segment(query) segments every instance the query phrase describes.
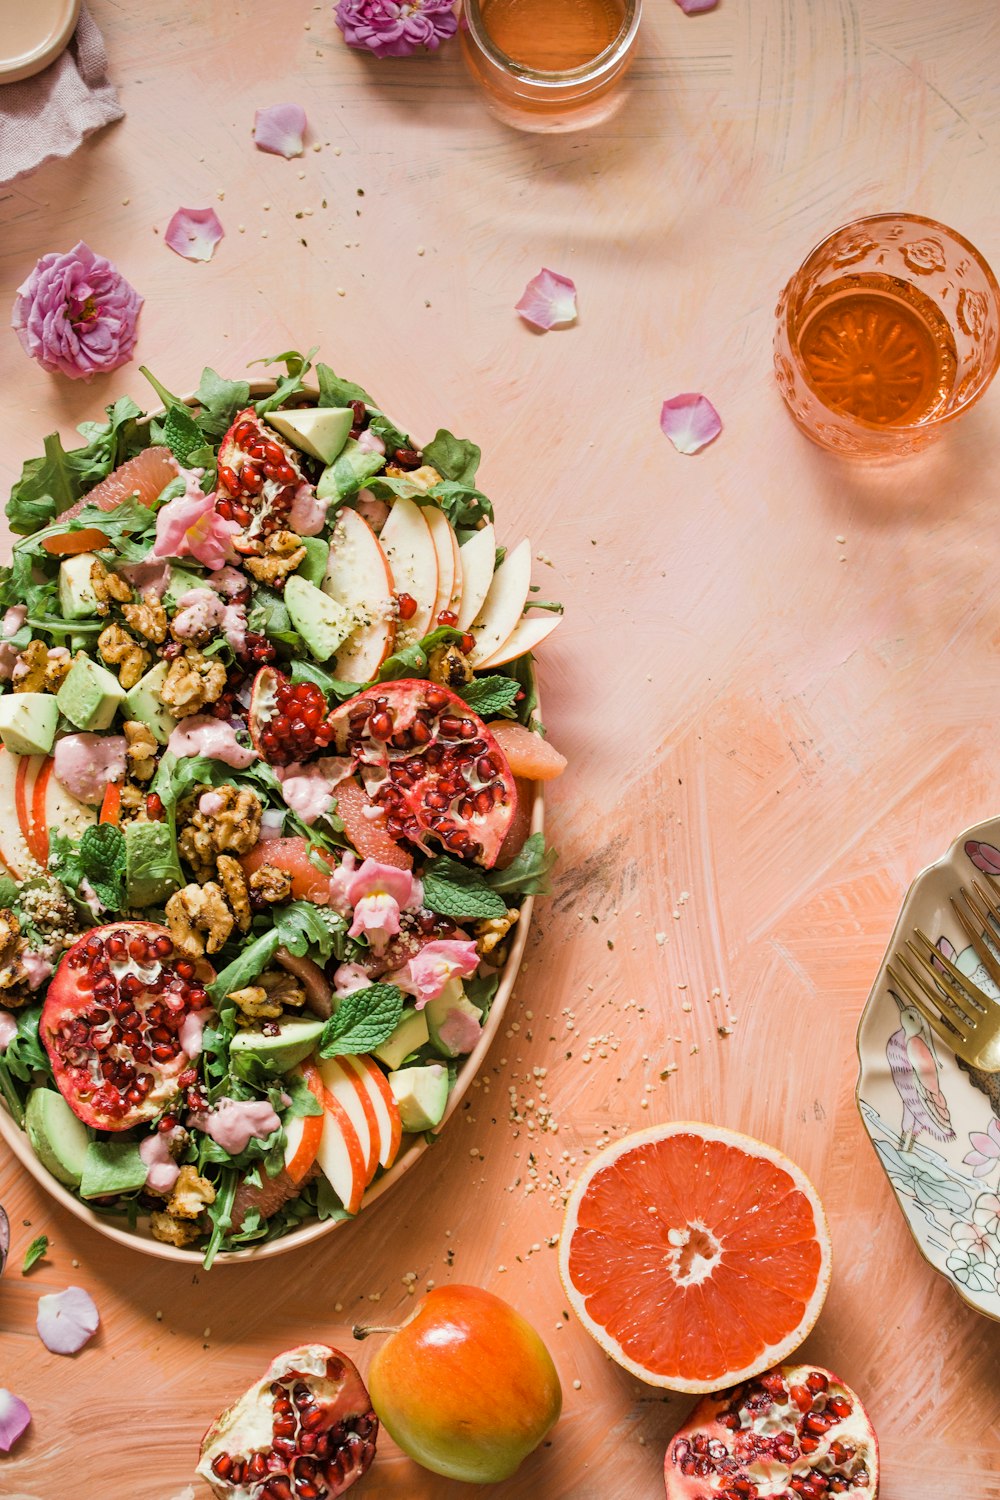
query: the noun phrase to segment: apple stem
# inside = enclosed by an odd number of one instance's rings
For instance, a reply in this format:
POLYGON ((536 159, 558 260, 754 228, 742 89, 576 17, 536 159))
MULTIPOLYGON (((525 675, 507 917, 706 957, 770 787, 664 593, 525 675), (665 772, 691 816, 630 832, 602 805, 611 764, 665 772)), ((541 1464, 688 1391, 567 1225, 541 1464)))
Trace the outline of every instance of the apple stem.
POLYGON ((362 1340, 372 1335, 382 1335, 395 1333, 399 1331, 398 1327, 394 1326, 354 1325, 352 1330, 354 1338, 358 1340, 362 1340))

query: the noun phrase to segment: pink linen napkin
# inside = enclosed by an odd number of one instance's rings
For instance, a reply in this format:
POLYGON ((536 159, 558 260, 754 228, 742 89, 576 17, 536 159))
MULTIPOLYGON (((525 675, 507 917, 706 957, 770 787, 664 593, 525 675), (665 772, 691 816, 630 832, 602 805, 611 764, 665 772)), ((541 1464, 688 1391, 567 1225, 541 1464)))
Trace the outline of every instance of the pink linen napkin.
POLYGON ((83 4, 76 30, 66 50, 42 72, 21 81, 0 85, 0 183, 10 182, 53 158, 64 158, 76 150, 86 135, 124 116, 116 89, 107 79, 107 56, 100 31, 83 4))

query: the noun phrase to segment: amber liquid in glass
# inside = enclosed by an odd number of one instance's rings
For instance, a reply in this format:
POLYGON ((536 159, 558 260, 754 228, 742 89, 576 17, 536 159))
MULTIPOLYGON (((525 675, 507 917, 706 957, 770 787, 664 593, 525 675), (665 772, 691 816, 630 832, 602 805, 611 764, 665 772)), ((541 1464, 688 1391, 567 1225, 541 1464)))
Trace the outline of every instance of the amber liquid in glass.
POLYGON ((516 62, 535 71, 566 71, 585 66, 612 44, 621 31, 625 13, 623 0, 480 0, 480 10, 484 27, 495 46, 516 62))
POLYGON ((827 406, 878 426, 915 426, 931 417, 952 395, 957 367, 956 342, 944 316, 932 301, 914 285, 879 272, 845 276, 820 288, 803 308, 799 324, 799 351, 812 385, 827 406))

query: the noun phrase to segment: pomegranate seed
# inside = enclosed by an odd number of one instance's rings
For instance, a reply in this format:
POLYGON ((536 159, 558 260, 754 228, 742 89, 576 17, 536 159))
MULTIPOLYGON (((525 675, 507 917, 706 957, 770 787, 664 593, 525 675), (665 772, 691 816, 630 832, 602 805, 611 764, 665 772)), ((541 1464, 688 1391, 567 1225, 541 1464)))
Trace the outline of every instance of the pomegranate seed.
POLYGON ((156 793, 149 793, 146 797, 146 809, 147 815, 151 820, 158 821, 162 819, 164 815, 164 806, 161 797, 156 793))
POLYGON ((412 448, 400 447, 395 450, 394 459, 397 466, 403 469, 409 470, 419 468, 422 462, 422 455, 412 448))
POLYGON ((475 646, 475 638, 473 634, 469 632, 465 632, 462 636, 459 645, 463 653, 467 656, 472 652, 475 646))
POLYGON ((387 741, 392 732, 392 717, 386 712, 382 711, 373 715, 369 723, 369 731, 374 738, 387 741))
POLYGON ((217 1456, 212 1462, 211 1467, 212 1471, 218 1478, 223 1479, 228 1478, 231 1472, 233 1464, 233 1460, 230 1455, 223 1453, 217 1456))
POLYGON ((826 1410, 831 1413, 839 1419, 843 1420, 850 1416, 853 1410, 852 1404, 844 1397, 839 1395, 833 1395, 828 1400, 826 1410))
POLYGON ((813 1371, 807 1378, 806 1385, 811 1392, 818 1393, 827 1391, 829 1387, 829 1382, 826 1376, 818 1371, 813 1371))
POLYGON ((793 1404, 802 1412, 808 1412, 812 1405, 812 1394, 804 1385, 794 1385, 789 1388, 789 1395, 793 1404))
POLYGON ((447 610, 441 610, 437 616, 437 621, 438 625, 443 626, 454 627, 457 623, 458 616, 453 611, 447 610))
POLYGON ((261 471, 251 465, 245 465, 240 476, 243 490, 255 495, 261 491, 264 481, 264 477, 261 471))
POLYGON ((410 619, 415 615, 417 607, 417 602, 411 595, 405 592, 401 592, 396 595, 397 604, 397 608, 400 619, 406 620, 410 619))
POLYGON ((258 439, 258 430, 252 421, 243 420, 234 429, 233 436, 235 443, 241 448, 258 439))

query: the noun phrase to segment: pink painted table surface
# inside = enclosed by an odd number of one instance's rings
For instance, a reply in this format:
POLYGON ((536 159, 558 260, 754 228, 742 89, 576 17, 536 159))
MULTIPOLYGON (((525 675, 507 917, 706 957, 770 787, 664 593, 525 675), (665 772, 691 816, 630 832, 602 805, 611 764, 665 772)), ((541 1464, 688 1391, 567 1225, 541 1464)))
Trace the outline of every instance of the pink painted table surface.
MULTIPOLYGON (((0 310, 39 254, 85 240, 118 263, 146 297, 138 354, 170 388, 193 386, 204 363, 236 375, 257 355, 312 345, 424 439, 440 424, 477 438, 504 540, 530 533, 543 595, 564 598, 567 618, 540 658, 547 724, 572 767, 550 792, 549 832, 561 855, 553 899, 541 904, 509 1019, 464 1113, 389 1199, 309 1252, 198 1277, 115 1247, 61 1213, 0 1147, 0 1194, 14 1226, 11 1264, 0 1288, 0 1379, 30 1401, 32 1433, 0 1467, 0 1492, 27 1500, 173 1500, 190 1481, 202 1429, 283 1347, 315 1337, 349 1348, 354 1320, 393 1321, 412 1307, 403 1279, 483 1283, 527 1312, 549 1343, 565 1386, 565 1413, 549 1444, 496 1492, 515 1500, 643 1500, 660 1495, 663 1448, 689 1405, 620 1373, 566 1314, 552 1245, 573 1171, 604 1140, 660 1120, 709 1119, 774 1141, 809 1172, 829 1208, 836 1266, 829 1301, 805 1349, 865 1393, 883 1440, 884 1500, 980 1500, 1000 1496, 1000 1328, 970 1312, 918 1255, 856 1114, 854 1032, 905 886, 966 825, 1000 809, 997 739, 1000 387, 934 452, 905 470, 850 469, 808 444, 788 421, 770 375, 775 294, 813 242, 852 216, 900 206, 950 222, 1000 265, 1000 14, 994 0, 767 0, 688 19, 669 0, 650 0, 627 108, 596 134, 545 139, 509 133, 483 112, 453 45, 440 56, 380 64, 344 48, 328 6, 297 0, 167 4, 94 0, 128 118, 0 197, 0 310), (103 1315, 100 1336, 74 1361, 47 1355, 33 1331, 37 1295, 73 1283, 91 1288, 103 1315), (579 326, 536 337, 511 308, 541 264, 576 278, 579 326), (663 398, 703 389, 725 419, 723 436, 696 459, 677 455, 657 427, 663 398), (288 99, 306 106, 314 148, 291 163, 255 152, 250 135, 255 106, 288 99), (163 231, 174 208, 214 204, 227 231, 211 265, 190 265, 164 248, 163 231), (40 1231, 53 1241, 49 1261, 22 1280, 20 1256, 40 1231)), ((8 483, 55 425, 66 435, 122 390, 149 401, 137 363, 88 387, 45 376, 2 334, 2 471, 8 483)), ((373 1500, 458 1497, 464 1488, 417 1470, 385 1437, 361 1493, 373 1500)))

